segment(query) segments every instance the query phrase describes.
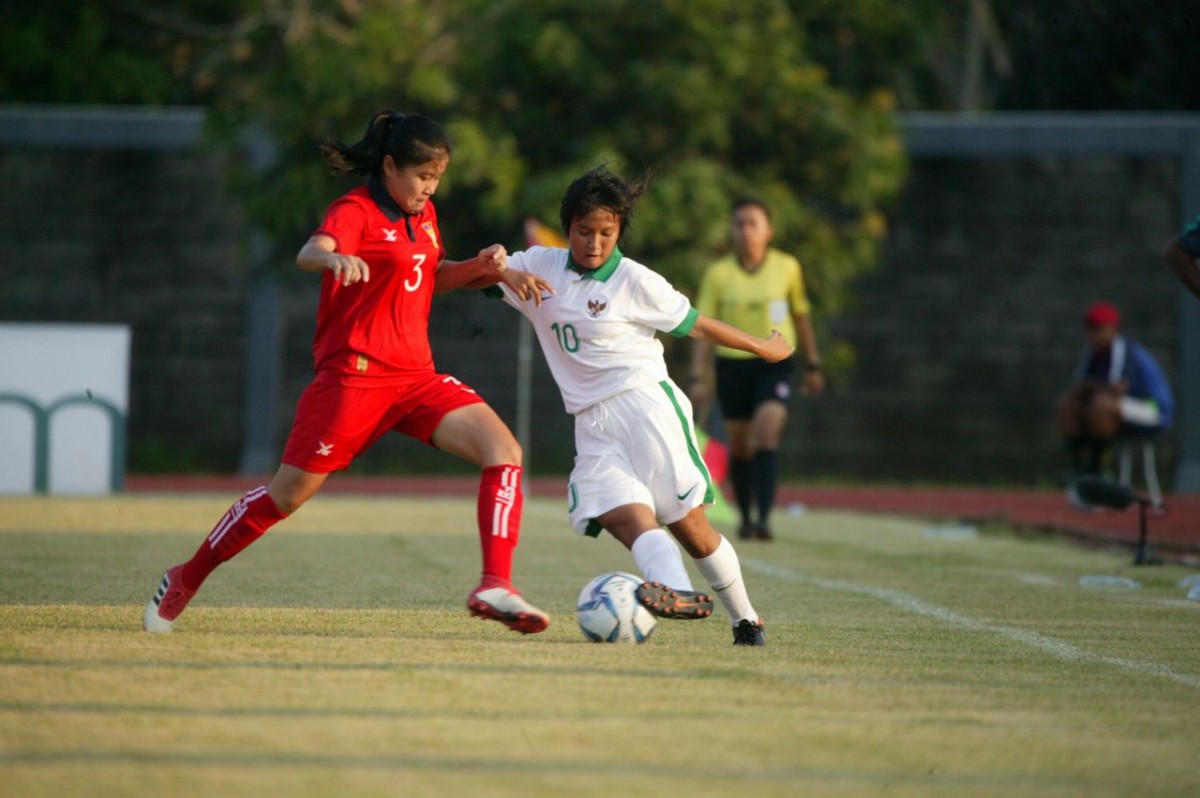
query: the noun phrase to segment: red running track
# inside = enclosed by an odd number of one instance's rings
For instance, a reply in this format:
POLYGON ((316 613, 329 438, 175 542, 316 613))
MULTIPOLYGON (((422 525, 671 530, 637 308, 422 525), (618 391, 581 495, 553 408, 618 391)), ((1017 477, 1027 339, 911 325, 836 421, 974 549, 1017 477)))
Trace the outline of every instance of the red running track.
MULTIPOLYGON (((972 489, 948 487, 811 487, 788 485, 781 488, 778 501, 781 511, 796 503, 812 509, 833 509, 971 523, 999 521, 1023 528, 1099 541, 1134 543, 1138 535, 1138 512, 1136 506, 1123 511, 1087 512, 1070 507, 1062 491, 972 489)), ((473 495, 478 483, 476 478, 461 476, 361 476, 334 474, 323 489, 323 493, 380 495, 473 495)), ((1200 496, 1168 496, 1166 513, 1148 515, 1149 541, 1155 552, 1200 555, 1200 496)), ((129 492, 185 492, 202 491, 238 494, 266 482, 268 477, 221 476, 167 476, 127 475, 124 488, 129 492)), ((532 495, 566 497, 566 480, 559 478, 533 478, 528 486, 532 495)))

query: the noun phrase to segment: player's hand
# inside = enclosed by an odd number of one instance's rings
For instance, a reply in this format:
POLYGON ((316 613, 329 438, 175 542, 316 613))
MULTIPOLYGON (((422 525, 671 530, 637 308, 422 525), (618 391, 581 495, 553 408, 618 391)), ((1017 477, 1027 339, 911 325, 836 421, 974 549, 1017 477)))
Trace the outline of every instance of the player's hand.
POLYGON ((348 286, 358 282, 368 282, 370 273, 368 264, 357 256, 331 253, 327 267, 333 274, 335 282, 348 286))
POLYGON ((823 372, 818 370, 809 370, 804 373, 802 380, 801 394, 807 396, 818 396, 824 393, 826 385, 825 377, 823 372))
POLYGON ((765 360, 769 362, 777 362, 791 356, 794 351, 794 347, 785 340, 781 333, 777 330, 773 330, 767 338, 760 356, 765 360))
POLYGON ((539 307, 546 296, 554 294, 552 286, 544 279, 528 272, 517 270, 503 272, 501 278, 506 286, 521 300, 526 301, 532 299, 539 307))
POLYGON ((498 244, 494 244, 478 252, 478 257, 482 272, 482 276, 500 276, 507 270, 507 252, 505 246, 498 244))

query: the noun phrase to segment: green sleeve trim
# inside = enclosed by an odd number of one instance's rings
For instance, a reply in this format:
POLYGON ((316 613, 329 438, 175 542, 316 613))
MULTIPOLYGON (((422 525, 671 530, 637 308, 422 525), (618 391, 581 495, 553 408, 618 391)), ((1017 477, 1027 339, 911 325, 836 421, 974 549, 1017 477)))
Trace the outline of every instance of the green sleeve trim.
POLYGON ((489 298, 498 299, 503 299, 503 291, 497 285, 493 285, 481 289, 481 293, 489 298))
POLYGON ((690 307, 687 314, 684 319, 677 327, 670 331, 670 335, 681 338, 688 336, 694 327, 698 319, 700 314, 694 307, 690 307))

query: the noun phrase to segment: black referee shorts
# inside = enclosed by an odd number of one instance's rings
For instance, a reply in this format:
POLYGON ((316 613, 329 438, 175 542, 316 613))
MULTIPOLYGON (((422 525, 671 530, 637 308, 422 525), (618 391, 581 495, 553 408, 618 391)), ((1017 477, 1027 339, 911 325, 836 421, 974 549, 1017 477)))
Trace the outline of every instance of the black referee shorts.
POLYGON ((716 362, 716 390, 724 418, 735 420, 747 420, 751 418, 758 406, 767 401, 778 401, 790 407, 791 403, 794 366, 792 357, 775 363, 769 363, 758 358, 738 359, 717 357, 716 362))

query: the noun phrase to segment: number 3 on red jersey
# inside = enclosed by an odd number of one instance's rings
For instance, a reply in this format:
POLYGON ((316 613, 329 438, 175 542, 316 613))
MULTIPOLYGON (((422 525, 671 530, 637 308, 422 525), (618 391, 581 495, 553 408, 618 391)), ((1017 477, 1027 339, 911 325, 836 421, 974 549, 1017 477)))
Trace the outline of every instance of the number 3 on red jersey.
POLYGON ((418 253, 413 255, 414 264, 413 269, 416 278, 411 281, 405 278, 403 285, 407 292, 415 292, 421 284, 423 277, 423 272, 422 268, 427 256, 423 253, 418 253))

